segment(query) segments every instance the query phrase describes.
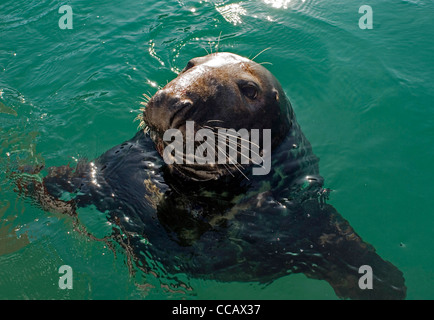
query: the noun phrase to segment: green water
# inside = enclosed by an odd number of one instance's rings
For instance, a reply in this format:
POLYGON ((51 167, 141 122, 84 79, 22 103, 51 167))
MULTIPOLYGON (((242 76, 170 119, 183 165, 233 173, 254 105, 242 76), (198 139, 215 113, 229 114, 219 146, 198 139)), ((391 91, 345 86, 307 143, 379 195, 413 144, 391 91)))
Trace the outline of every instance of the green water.
MULTIPOLYGON (((64 165, 82 157, 93 158, 135 135, 138 123, 133 121, 139 110, 142 93, 153 94, 177 75, 189 59, 216 51, 229 51, 252 58, 265 49, 255 60, 264 64, 280 81, 294 107, 298 121, 320 159, 320 170, 327 187, 333 190, 329 201, 345 217, 364 240, 374 245, 380 255, 403 271, 407 283, 407 299, 432 299, 434 295, 433 212, 434 98, 434 3, 428 0, 388 1, 265 0, 239 1, 164 1, 140 0, 112 1, 0 0, 0 299, 166 299, 170 298, 213 299, 337 299, 327 282, 309 279, 302 275, 289 275, 266 286, 253 283, 222 283, 197 279, 188 279, 193 291, 186 294, 167 291, 153 277, 129 273, 126 255, 120 250, 111 251, 104 243, 92 240, 75 231, 72 218, 45 212, 25 199, 18 197, 8 176, 8 170, 22 164, 64 165), (58 267, 69 264, 74 270, 74 286, 72 290, 60 290, 58 267), (373 10, 373 29, 359 29, 359 7, 369 4, 373 10), (73 29, 60 29, 58 23, 62 15, 57 11, 66 3, 73 9, 73 29)), ((79 212, 80 220, 94 235, 104 235, 108 227, 104 216, 91 207, 79 212)))

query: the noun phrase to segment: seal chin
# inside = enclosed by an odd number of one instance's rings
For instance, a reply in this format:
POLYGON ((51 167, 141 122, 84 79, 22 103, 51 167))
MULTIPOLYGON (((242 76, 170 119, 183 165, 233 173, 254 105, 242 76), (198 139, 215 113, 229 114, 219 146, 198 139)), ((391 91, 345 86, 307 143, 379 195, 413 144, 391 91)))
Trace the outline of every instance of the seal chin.
MULTIPOLYGON (((236 165, 224 164, 218 164, 218 159, 213 163, 209 163, 201 164, 197 163, 189 164, 186 163, 186 155, 183 155, 182 160, 183 163, 177 163, 173 161, 169 161, 172 163, 165 163, 171 172, 181 176, 183 180, 200 181, 204 181, 217 180, 225 176, 229 176, 233 177, 239 173, 236 165)), ((165 157, 164 153, 165 149, 168 145, 168 142, 163 140, 162 136, 157 131, 151 130, 149 132, 151 138, 154 142, 156 150, 163 159, 165 157)), ((169 155, 173 160, 176 158, 172 155, 169 155)))
POLYGON ((198 181, 202 181, 219 180, 223 176, 227 175, 224 170, 217 165, 205 165, 195 164, 191 165, 183 164, 182 165, 174 164, 173 169, 186 180, 198 181))

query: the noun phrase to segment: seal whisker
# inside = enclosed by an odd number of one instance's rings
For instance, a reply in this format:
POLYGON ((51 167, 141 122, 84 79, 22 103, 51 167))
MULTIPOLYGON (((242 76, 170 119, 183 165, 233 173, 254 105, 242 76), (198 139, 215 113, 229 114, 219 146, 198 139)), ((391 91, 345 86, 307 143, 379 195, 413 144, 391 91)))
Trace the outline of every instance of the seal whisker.
MULTIPOLYGON (((244 170, 246 169, 240 164, 236 162, 232 162, 231 164, 233 164, 237 169, 237 170, 241 172, 241 170, 237 167, 239 166, 244 170)), ((217 144, 216 146, 221 152, 225 154, 226 153, 225 150, 224 150, 217 144)), ((238 152, 238 150, 229 145, 228 144, 229 148, 231 148, 237 152, 238 152)), ((207 140, 206 143, 211 147, 212 147, 207 140)), ((201 126, 199 127, 204 128, 204 126, 201 126)), ((244 174, 243 175, 249 180, 244 174)), ((231 160, 230 157, 229 160, 231 160)))
MULTIPOLYGON (((243 138, 244 137, 233 135, 232 135, 226 132, 227 133, 223 134, 218 132, 219 131, 215 132, 215 128, 216 128, 228 130, 227 128, 220 127, 216 127, 214 128, 209 126, 202 126, 203 128, 207 128, 212 130, 216 133, 222 137, 227 136, 233 137, 238 139, 238 137, 241 141, 245 141, 248 142, 253 145, 259 148, 260 148, 260 146, 253 142, 243 138)), ((237 144, 238 146, 242 146, 241 145, 238 141, 237 144)), ((252 152, 256 153, 253 151, 252 151, 252 152)), ((259 156, 257 153, 256 154, 259 156)))
MULTIPOLYGON (((229 169, 227 165, 225 164, 223 164, 223 165, 229 174, 231 174, 234 178, 234 176, 230 170, 229 169)), ((207 141, 204 142, 208 145, 208 146, 212 148, 213 146, 207 141)), ((218 149, 218 146, 217 147, 218 149)))
MULTIPOLYGON (((258 157, 261 157, 261 155, 250 148, 249 147, 249 151, 258 157)), ((250 141, 245 139, 243 139, 240 137, 231 135, 232 137, 236 137, 241 139, 245 141, 247 141, 257 146, 257 145, 250 141)), ((230 145, 227 146, 230 148, 238 152, 238 150, 234 148, 230 145)), ((246 157, 249 161, 253 163, 253 161, 251 157, 246 157)), ((261 166, 262 168, 266 169, 265 166, 262 165, 258 163, 257 165, 261 166)), ((237 142, 237 146, 240 147, 242 147, 241 143, 237 142)), ((224 135, 220 134, 217 132, 218 135, 222 137, 226 137, 224 135)), ((245 168, 243 167, 239 164, 244 170, 245 168)), ((258 148, 260 148, 259 145, 258 148)))
MULTIPOLYGON (((246 169, 240 164, 236 162, 234 163, 230 163, 233 164, 236 166, 238 165, 239 166, 244 170, 246 169)), ((230 149, 235 150, 238 154, 238 149, 237 149, 230 145, 227 145, 230 149)), ((220 149, 219 150, 223 152, 223 151, 218 145, 216 146, 220 149)))
POLYGON ((143 95, 145 99, 144 100, 148 102, 150 99, 151 101, 151 99, 150 95, 149 95, 145 93, 141 94, 143 95))
POLYGON ((219 51, 219 46, 222 32, 221 30, 220 32, 217 43, 216 48, 216 53, 220 52, 219 51))
POLYGON ((138 120, 143 121, 143 114, 139 113, 134 119, 133 122, 138 121, 138 120))
POLYGON ((256 58, 264 52, 272 48, 270 47, 264 49, 263 50, 253 57, 251 60, 254 61, 255 57, 256 58))
MULTIPOLYGON (((229 170, 229 168, 227 164, 223 163, 223 165, 227 171, 228 173, 232 175, 232 177, 234 177, 233 173, 229 170)), ((212 145, 207 141, 205 141, 206 144, 212 148, 212 145)), ((217 148, 222 151, 220 147, 217 144, 216 146, 217 148)))
POLYGON ((213 120, 209 120, 205 121, 208 123, 209 122, 225 122, 223 120, 219 120, 215 119, 213 120))
POLYGON ((138 121, 140 121, 138 126, 137 129, 140 130, 144 130, 144 131, 146 134, 149 130, 149 128, 145 121, 143 111, 144 113, 144 108, 140 108, 141 113, 138 114, 133 121, 133 122, 138 121))
POLYGON ((235 164, 237 163, 231 163, 234 164, 235 168, 248 180, 250 181, 250 179, 243 173, 241 169, 239 169, 237 165, 235 164))
MULTIPOLYGON (((242 141, 246 141, 259 148, 261 147, 257 144, 251 141, 245 139, 239 136, 229 134, 228 132, 224 133, 228 136, 229 136, 233 137, 238 138, 242 141)), ((214 128, 221 129, 225 129, 227 132, 229 129, 222 127, 216 127, 214 128)), ((223 133, 218 133, 221 134, 223 133)))
MULTIPOLYGON (((247 157, 244 155, 243 155, 249 162, 254 163, 251 157, 247 157)), ((258 153, 250 149, 249 151, 254 154, 258 156, 259 157, 261 157, 258 153)), ((238 152, 238 150, 233 147, 229 145, 227 146, 230 148, 238 152)), ((257 163, 257 165, 258 165, 264 169, 267 169, 261 164, 257 163)), ((245 169, 241 164, 235 163, 237 164, 243 168, 245 171, 245 169)), ((239 147, 242 145, 238 144, 239 147)))
MULTIPOLYGON (((235 137, 233 138, 238 138, 242 141, 244 141, 248 142, 253 145, 259 148, 260 148, 260 146, 253 142, 243 138, 239 136, 233 135, 231 135, 227 133, 223 134, 218 132, 216 133, 223 137, 226 135, 226 136, 235 137)), ((238 141, 239 146, 241 146, 241 145, 238 141)))

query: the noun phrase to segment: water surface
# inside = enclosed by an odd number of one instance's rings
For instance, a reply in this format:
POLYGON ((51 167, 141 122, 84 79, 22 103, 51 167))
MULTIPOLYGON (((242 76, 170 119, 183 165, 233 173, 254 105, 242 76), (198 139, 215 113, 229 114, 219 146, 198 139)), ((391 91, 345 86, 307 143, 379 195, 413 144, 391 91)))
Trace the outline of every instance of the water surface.
MULTIPOLYGON (((8 176, 9 171, 23 164, 63 165, 84 157, 91 159, 133 136, 137 129, 136 117, 143 92, 151 95, 176 76, 190 58, 217 51, 228 51, 252 58, 266 66, 280 81, 294 107, 298 121, 320 159, 320 170, 327 187, 333 190, 329 200, 365 241, 374 245, 380 255, 403 271, 408 289, 407 299, 433 299, 434 290, 431 284, 434 277, 433 231, 434 225, 432 192, 434 149, 434 82, 433 54, 434 6, 433 1, 327 1, 323 0, 179 1, 130 0, 122 1, 44 1, 2 0, 0 7, 0 299, 24 298, 127 299, 158 298, 245 299, 337 299, 327 282, 309 279, 302 275, 289 275, 266 286, 252 283, 222 283, 197 279, 187 279, 194 291, 181 294, 160 286, 158 281, 142 274, 130 275, 126 256, 119 249, 115 253, 102 242, 94 241, 74 231, 72 218, 45 212, 17 195, 8 176), (72 266, 74 271, 74 290, 59 290, 57 269, 64 264, 72 266), (73 30, 59 29, 59 7, 69 4, 73 10, 73 30), (359 29, 359 7, 368 4, 373 8, 373 29, 359 29)), ((109 229, 105 216, 90 207, 79 212, 80 220, 92 233, 103 236, 109 229)))

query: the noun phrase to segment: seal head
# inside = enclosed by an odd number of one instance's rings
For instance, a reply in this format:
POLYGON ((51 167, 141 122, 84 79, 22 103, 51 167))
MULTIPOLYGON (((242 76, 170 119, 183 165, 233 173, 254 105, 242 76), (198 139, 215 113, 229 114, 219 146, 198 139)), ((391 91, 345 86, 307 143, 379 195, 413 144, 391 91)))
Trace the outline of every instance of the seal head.
MULTIPOLYGON (((266 69, 261 65, 248 59, 232 53, 221 52, 191 59, 177 77, 156 93, 148 102, 143 115, 143 119, 150 131, 158 151, 162 156, 167 143, 163 138, 164 132, 170 129, 178 129, 186 139, 186 121, 194 121, 194 131, 205 128, 212 130, 216 133, 218 129, 250 130, 257 129, 262 133, 264 129, 271 129, 271 145, 272 149, 280 144, 289 131, 293 114, 292 108, 277 79, 266 69)), ((172 168, 187 179, 202 180, 217 179, 225 175, 232 174, 237 171, 236 165, 182 164, 173 164, 172 168)))

